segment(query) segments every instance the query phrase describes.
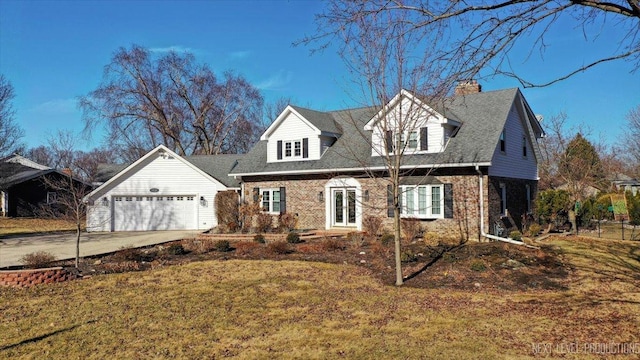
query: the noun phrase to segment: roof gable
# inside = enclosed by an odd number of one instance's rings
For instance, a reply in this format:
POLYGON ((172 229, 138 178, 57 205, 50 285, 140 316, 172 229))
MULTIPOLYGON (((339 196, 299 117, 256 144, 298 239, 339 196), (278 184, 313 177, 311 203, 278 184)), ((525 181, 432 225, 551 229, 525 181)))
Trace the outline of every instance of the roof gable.
POLYGON ((99 194, 117 183, 119 179, 128 177, 135 173, 138 166, 154 156, 172 157, 181 162, 202 176, 226 187, 226 185, 184 158, 178 155, 163 145, 159 145, 139 159, 126 167, 120 171, 85 197, 85 199, 91 199, 95 194, 99 194))
POLYGON ((317 111, 296 106, 288 105, 265 131, 259 140, 268 140, 271 134, 273 134, 277 128, 281 126, 284 121, 292 114, 293 114, 297 117, 305 124, 317 135, 339 135, 342 131, 331 115, 330 113, 317 111))

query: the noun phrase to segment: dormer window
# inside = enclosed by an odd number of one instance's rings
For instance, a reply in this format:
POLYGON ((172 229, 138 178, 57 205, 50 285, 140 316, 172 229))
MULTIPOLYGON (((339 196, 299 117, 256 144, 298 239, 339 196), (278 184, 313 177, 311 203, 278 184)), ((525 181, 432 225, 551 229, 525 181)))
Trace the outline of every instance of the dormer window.
POLYGON ((304 139, 290 140, 277 140, 277 160, 288 160, 305 159, 309 157, 308 148, 308 138, 302 138, 304 139))
POLYGON ((418 131, 409 131, 407 132, 402 132, 401 135, 401 141, 400 148, 405 148, 405 145, 407 150, 417 150, 418 148, 418 131), (407 140, 407 136, 408 138, 408 143, 407 140))
POLYGON ((284 142, 285 150, 285 158, 298 158, 302 157, 302 140, 296 140, 292 141, 286 141, 284 142))

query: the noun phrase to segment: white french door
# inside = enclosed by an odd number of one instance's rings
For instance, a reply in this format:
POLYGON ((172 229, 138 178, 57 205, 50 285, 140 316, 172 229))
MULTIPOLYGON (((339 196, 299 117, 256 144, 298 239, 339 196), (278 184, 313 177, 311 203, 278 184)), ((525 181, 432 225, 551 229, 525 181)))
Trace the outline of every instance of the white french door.
POLYGON ((332 212, 332 226, 342 226, 347 227, 356 226, 356 188, 334 188, 331 190, 332 212))

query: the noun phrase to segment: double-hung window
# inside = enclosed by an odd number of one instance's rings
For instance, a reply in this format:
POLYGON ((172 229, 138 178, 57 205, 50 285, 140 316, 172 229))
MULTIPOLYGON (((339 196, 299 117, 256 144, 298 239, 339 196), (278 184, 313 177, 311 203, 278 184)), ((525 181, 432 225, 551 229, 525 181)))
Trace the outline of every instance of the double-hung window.
POLYGON ((284 157, 287 158, 301 158, 302 156, 302 140, 294 140, 290 141, 285 141, 284 144, 284 157))
POLYGON ((280 213, 280 189, 261 189, 262 201, 262 208, 264 212, 275 213, 280 213))
POLYGON ((402 216, 429 219, 443 218, 444 214, 443 210, 444 206, 443 185, 419 185, 417 186, 401 186, 402 205, 401 212, 402 216))
POLYGON ((419 136, 418 131, 408 131, 406 132, 402 132, 400 138, 400 149, 413 151, 418 150, 418 142, 419 136))

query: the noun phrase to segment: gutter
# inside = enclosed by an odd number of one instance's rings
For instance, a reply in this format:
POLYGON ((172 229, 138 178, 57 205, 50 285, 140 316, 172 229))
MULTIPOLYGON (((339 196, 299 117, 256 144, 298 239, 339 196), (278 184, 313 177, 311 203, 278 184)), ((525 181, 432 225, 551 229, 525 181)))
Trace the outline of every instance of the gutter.
POLYGON ((475 168, 478 174, 479 182, 479 189, 480 211, 480 236, 490 239, 504 242, 517 245, 524 246, 531 248, 537 248, 537 247, 525 244, 524 242, 514 240, 511 238, 505 238, 485 233, 484 226, 484 206, 483 183, 483 174, 479 169, 479 165, 476 165, 475 168))

